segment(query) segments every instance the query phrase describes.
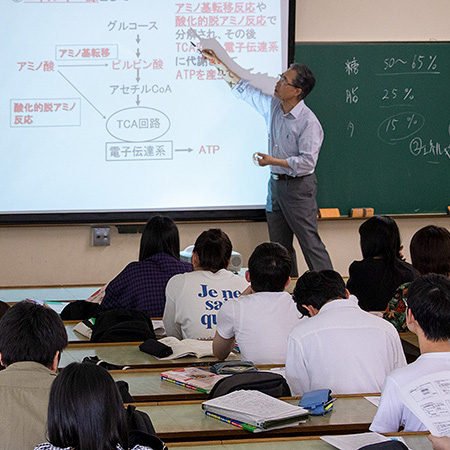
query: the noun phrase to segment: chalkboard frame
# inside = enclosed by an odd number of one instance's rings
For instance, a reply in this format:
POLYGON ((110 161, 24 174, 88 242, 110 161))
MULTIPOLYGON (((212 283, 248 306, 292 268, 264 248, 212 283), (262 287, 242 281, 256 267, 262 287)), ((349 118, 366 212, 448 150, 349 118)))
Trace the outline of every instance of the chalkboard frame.
MULTIPOLYGON (((412 49, 424 46, 450 50, 450 41, 410 41, 392 42, 382 41, 320 42, 296 42, 296 61, 309 65, 316 75, 317 81, 316 88, 305 101, 318 116, 324 126, 325 132, 325 138, 316 170, 318 181, 318 202, 320 208, 339 208, 342 215, 347 216, 353 207, 375 207, 375 214, 387 214, 395 216, 418 215, 439 216, 445 214, 450 198, 445 197, 445 192, 450 192, 449 177, 442 175, 447 170, 446 166, 442 169, 440 178, 436 180, 434 190, 439 190, 438 181, 442 181, 442 189, 439 207, 430 207, 416 208, 399 206, 394 208, 383 207, 374 202, 369 198, 365 201, 353 202, 353 197, 348 197, 346 202, 329 200, 323 190, 334 191, 339 190, 339 183, 346 183, 337 176, 329 176, 330 163, 327 159, 327 153, 330 147, 337 144, 330 140, 330 127, 322 113, 325 108, 329 108, 329 99, 323 100, 323 105, 319 106, 317 99, 321 92, 330 92, 330 87, 325 80, 325 89, 322 74, 330 67, 325 64, 321 67, 317 65, 323 56, 320 51, 327 46, 329 52, 325 54, 335 56, 342 48, 349 48, 367 51, 378 48, 391 50, 406 47, 412 49), (315 49, 308 52, 314 56, 305 57, 305 52, 301 53, 301 50, 306 48, 315 49), (317 64, 312 64, 311 60, 317 64)), ((445 66, 444 80, 450 80, 450 73, 448 61, 445 66)), ((334 166, 330 168, 335 170, 335 175, 338 169, 342 169, 338 162, 334 161, 334 166)), ((444 133, 447 139, 450 134, 450 130, 448 134, 444 133)), ((441 87, 447 83, 441 81, 441 87)), ((448 163, 444 160, 444 165, 448 163)))

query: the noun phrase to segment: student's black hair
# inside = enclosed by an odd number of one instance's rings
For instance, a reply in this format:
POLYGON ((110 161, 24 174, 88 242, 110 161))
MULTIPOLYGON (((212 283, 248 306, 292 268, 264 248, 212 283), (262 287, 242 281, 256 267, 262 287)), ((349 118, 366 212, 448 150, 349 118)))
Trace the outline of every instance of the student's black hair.
POLYGON ((102 367, 89 363, 71 363, 61 372, 52 384, 49 401, 47 425, 49 442, 55 446, 63 448, 69 447, 78 450, 116 450, 118 443, 124 449, 128 449, 127 425, 124 406, 118 389, 111 375, 102 367))
POLYGON ((298 100, 301 100, 307 97, 314 87, 316 82, 315 78, 311 70, 307 66, 298 64, 299 63, 294 63, 289 66, 290 71, 295 69, 296 75, 292 83, 295 87, 303 89, 300 95, 299 94, 298 100))
POLYGON ((10 307, 7 302, 0 301, 0 320, 6 312, 10 309, 10 307))
POLYGON ((359 229, 361 250, 364 259, 371 258, 380 258, 385 262, 384 271, 382 280, 382 284, 398 282, 402 272, 401 265, 401 257, 400 253, 401 247, 400 233, 397 224, 391 217, 387 216, 378 215, 372 217, 364 222, 359 229))
POLYGON ((420 277, 413 281, 408 287, 407 304, 417 322, 424 333, 426 338, 433 341, 450 340, 450 279, 444 275, 436 274, 429 274, 420 277))
POLYGON ((248 262, 248 266, 252 289, 256 292, 279 292, 283 291, 290 275, 292 264, 291 256, 284 246, 278 243, 264 243, 257 246, 250 257, 248 262))
POLYGON ((429 225, 416 232, 412 238, 410 245, 410 249, 412 264, 421 274, 434 273, 450 276, 450 232, 445 228, 432 225, 429 225))
POLYGON ((388 264, 400 258, 400 251, 401 245, 399 229, 395 221, 391 217, 378 215, 374 216, 362 223, 359 229, 361 250, 364 258, 382 257, 388 264))
POLYGON ((204 270, 208 270, 214 273, 222 269, 227 268, 232 252, 232 245, 230 240, 226 233, 219 229, 209 229, 209 230, 202 232, 196 240, 193 251, 198 255, 200 267, 204 270))
POLYGON ((298 280, 293 293, 293 297, 298 309, 303 315, 308 316, 309 314, 308 310, 301 305, 314 306, 318 311, 328 300, 335 299, 346 298, 346 290, 344 281, 338 272, 331 270, 324 270, 319 272, 313 271, 306 271, 298 280))
POLYGON ((22 301, 10 308, 0 320, 0 349, 3 365, 7 366, 16 362, 27 361, 31 361, 39 363, 47 367, 51 367, 53 363, 57 351, 61 352, 67 346, 68 342, 67 333, 64 325, 58 314, 50 308, 39 305, 29 301, 22 301))
POLYGON ((179 253, 180 249, 179 233, 176 225, 173 220, 168 217, 158 216, 154 216, 147 223, 143 231, 140 244, 139 261, 142 261, 158 253, 165 253, 173 257, 179 261, 180 257, 179 253))

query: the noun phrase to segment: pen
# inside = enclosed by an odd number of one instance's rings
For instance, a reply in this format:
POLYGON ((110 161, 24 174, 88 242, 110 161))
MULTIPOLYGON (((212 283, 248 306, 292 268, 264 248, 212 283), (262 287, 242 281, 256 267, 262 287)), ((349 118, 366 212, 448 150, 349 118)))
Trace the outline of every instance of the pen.
POLYGON ((244 429, 248 431, 254 432, 254 430, 259 428, 242 422, 230 419, 224 416, 219 415, 205 410, 205 414, 210 417, 220 420, 224 422, 244 429))
POLYGON ((202 51, 196 46, 198 45, 196 45, 191 41, 190 40, 191 45, 195 47, 198 52, 202 55, 203 55, 202 51))

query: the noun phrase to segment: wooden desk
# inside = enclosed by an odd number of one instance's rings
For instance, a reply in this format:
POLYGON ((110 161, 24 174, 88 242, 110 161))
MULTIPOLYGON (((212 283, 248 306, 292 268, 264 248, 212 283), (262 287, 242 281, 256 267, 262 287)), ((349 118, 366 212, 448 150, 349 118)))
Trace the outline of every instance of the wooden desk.
MULTIPOLYGON (((168 368, 192 366, 209 366, 217 362, 217 358, 213 357, 195 358, 197 357, 187 357, 171 360, 165 360, 161 361, 152 356, 140 351, 138 347, 139 343, 89 343, 84 343, 70 344, 62 353, 59 368, 63 368, 72 362, 81 362, 85 356, 96 356, 100 359, 113 364, 130 366, 134 368, 168 368)), ((226 360, 240 360, 240 356, 232 353, 226 360)))
POLYGON ((69 344, 74 343, 86 343, 90 342, 89 338, 80 334, 73 330, 76 324, 80 322, 80 320, 75 320, 73 321, 64 321, 65 328, 67 333, 68 337, 69 344))
MULTIPOLYGON (((69 344, 89 343, 90 342, 89 338, 78 333, 74 331, 74 327, 81 321, 79 320, 67 320, 69 321, 64 321, 64 323, 68 337, 69 344)), ((162 320, 158 318, 152 320, 153 325, 157 339, 165 336, 165 332, 164 328, 161 328, 162 324, 162 320)))
POLYGON ((111 376, 117 381, 122 380, 127 382, 129 386, 129 392, 135 398, 136 402, 162 402, 186 400, 206 400, 207 394, 191 389, 186 388, 167 381, 162 381, 160 375, 163 369, 132 369, 123 371, 110 371, 111 376))
MULTIPOLYGON (((338 400, 335 402, 333 411, 325 416, 310 416, 306 423, 290 427, 263 433, 251 433, 234 426, 206 416, 201 407, 201 402, 184 402, 160 403, 148 405, 136 403, 137 408, 149 414, 158 435, 164 442, 172 442, 232 439, 252 439, 264 437, 301 436, 354 433, 367 432, 377 410, 375 406, 362 396, 338 396, 338 400)), ((298 399, 291 399, 292 404, 298 404, 298 399)))
MULTIPOLYGON (((249 440, 238 440, 232 441, 228 440, 200 442, 196 445, 186 442, 172 443, 169 448, 176 448, 180 450, 271 450, 275 448, 278 450, 332 450, 336 448, 323 441, 317 436, 305 437, 265 438, 260 438, 249 440)), ((431 444, 427 438, 428 432, 423 433, 401 433, 391 434, 388 436, 402 436, 410 448, 416 450, 431 450, 431 444)))
POLYGON ((418 339, 417 335, 411 332, 401 332, 399 334, 407 362, 409 364, 415 361, 420 355, 420 351, 419 346, 418 339))
MULTIPOLYGON (((163 369, 132 369, 123 371, 109 371, 115 381, 123 380, 127 382, 129 386, 129 392, 135 398, 136 402, 170 402, 184 400, 207 400, 207 394, 191 389, 186 388, 167 381, 162 381, 160 375, 163 369)), ((258 366, 259 369, 266 370, 275 366, 258 366)))

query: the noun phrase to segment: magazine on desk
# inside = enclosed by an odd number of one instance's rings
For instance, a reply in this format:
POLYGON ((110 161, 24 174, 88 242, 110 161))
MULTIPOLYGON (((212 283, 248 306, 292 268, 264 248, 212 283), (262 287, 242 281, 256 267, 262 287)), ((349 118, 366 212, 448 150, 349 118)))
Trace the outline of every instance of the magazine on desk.
POLYGON ((218 375, 200 368, 188 367, 189 368, 184 368, 167 371, 161 373, 161 378, 165 381, 172 382, 178 385, 205 393, 209 393, 214 386, 218 381, 227 375, 218 375))
POLYGON ((176 338, 171 336, 172 337, 164 337, 158 341, 172 348, 173 352, 171 355, 163 358, 156 358, 162 360, 168 360, 180 358, 186 356, 194 356, 200 358, 209 356, 213 356, 212 345, 212 341, 189 339, 180 340, 176 338))
MULTIPOLYGON (((268 430, 284 426, 295 425, 305 420, 309 412, 305 409, 275 398, 261 392, 253 390, 238 390, 217 398, 203 402, 202 407, 205 411, 207 415, 221 420, 228 419, 231 424, 238 426, 245 425, 262 430, 268 430)), ((258 431, 250 429, 248 431, 258 431)))

